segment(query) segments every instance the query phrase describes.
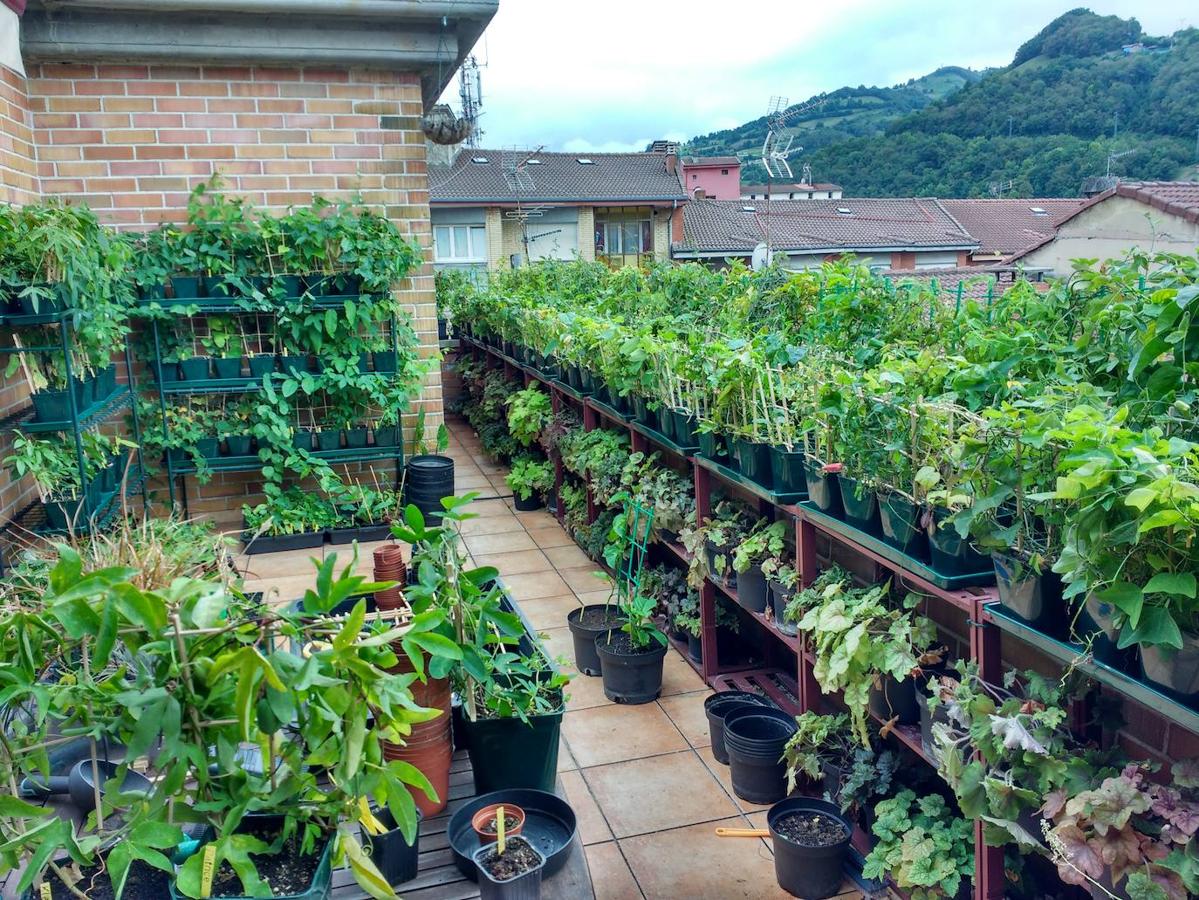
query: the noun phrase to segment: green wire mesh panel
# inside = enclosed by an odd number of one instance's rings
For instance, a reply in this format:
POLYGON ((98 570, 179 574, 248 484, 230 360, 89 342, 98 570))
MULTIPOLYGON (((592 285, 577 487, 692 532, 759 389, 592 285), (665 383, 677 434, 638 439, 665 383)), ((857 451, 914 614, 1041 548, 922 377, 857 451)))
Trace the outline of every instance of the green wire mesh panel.
POLYGON ((648 509, 633 501, 625 501, 622 517, 626 525, 618 572, 617 595, 622 600, 628 600, 639 595, 642 574, 653 521, 653 509, 648 509))

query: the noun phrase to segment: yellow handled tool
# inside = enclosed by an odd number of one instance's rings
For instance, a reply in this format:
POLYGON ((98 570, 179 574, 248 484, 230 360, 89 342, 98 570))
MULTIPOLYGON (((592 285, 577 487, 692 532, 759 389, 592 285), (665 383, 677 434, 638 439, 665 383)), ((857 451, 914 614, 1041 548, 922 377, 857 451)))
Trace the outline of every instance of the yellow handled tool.
POLYGON ((720 837, 769 837, 770 833, 769 829, 716 827, 715 834, 720 837))

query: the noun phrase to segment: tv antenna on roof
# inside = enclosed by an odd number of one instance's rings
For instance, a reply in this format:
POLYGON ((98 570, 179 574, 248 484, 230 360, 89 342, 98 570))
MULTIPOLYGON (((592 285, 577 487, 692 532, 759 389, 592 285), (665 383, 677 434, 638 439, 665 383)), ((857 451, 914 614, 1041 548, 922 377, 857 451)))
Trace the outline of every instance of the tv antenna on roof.
POLYGON ((1134 147, 1134 148, 1117 153, 1113 152, 1109 152, 1107 158, 1106 173, 1106 177, 1111 177, 1111 169, 1113 161, 1114 161, 1139 151, 1140 148, 1134 147))
MULTIPOLYGON (((792 152, 801 152, 803 147, 793 147, 794 135, 788 133, 789 126, 799 117, 823 105, 825 98, 821 96, 801 105, 789 106, 788 98, 776 95, 770 98, 766 115, 767 131, 761 150, 762 163, 767 173, 764 233, 767 260, 773 259, 770 222, 771 206, 771 184, 774 179, 781 178, 791 182, 794 177, 788 158, 792 152)), ((805 176, 810 178, 810 167, 804 166, 805 176)))
POLYGON ((522 204, 522 197, 533 190, 535 186, 529 168, 531 161, 536 160, 543 147, 539 147, 535 150, 517 147, 511 147, 501 151, 501 166, 504 178, 515 199, 515 208, 506 212, 505 217, 518 223, 521 231, 521 240, 524 251, 524 258, 528 260, 529 241, 528 226, 528 218, 542 216, 546 209, 545 205, 526 207, 522 204))

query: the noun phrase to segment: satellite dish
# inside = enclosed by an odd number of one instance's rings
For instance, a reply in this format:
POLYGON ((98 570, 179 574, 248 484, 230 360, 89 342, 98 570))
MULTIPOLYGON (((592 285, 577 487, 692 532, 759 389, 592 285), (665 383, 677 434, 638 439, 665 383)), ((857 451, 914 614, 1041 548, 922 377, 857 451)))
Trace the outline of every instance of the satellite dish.
POLYGON ((771 265, 773 258, 773 253, 768 248, 766 243, 762 242, 757 245, 752 252, 751 265, 752 270, 759 271, 771 265))

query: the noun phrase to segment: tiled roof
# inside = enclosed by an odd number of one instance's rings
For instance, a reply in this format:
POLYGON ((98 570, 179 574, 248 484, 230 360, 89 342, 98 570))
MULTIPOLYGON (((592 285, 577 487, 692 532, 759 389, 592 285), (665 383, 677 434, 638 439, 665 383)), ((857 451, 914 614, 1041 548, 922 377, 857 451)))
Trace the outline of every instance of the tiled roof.
POLYGON ((741 166, 740 160, 735 156, 713 156, 711 157, 685 157, 683 161, 685 166, 741 166))
POLYGON ((944 300, 952 301, 958 298, 982 299, 1000 296, 1019 282, 1028 280, 1038 292, 1048 290, 1050 283, 1039 279, 1036 271, 1026 275, 1013 266, 976 266, 940 269, 904 270, 889 270, 884 276, 897 285, 913 281, 935 285, 944 300))
POLYGON ((686 200, 678 174, 667 171, 665 155, 660 153, 536 153, 515 177, 505 169, 501 150, 463 149, 450 166, 429 165, 430 203, 515 203, 518 197, 523 202, 629 202, 686 200), (579 163, 590 159, 590 164, 579 163))
POLYGON ((768 224, 773 247, 781 251, 831 252, 873 249, 974 249, 978 244, 935 199, 912 198, 896 199, 856 199, 840 200, 772 201, 767 224, 766 201, 693 201, 684 206, 684 240, 680 252, 716 253, 726 251, 751 252, 765 237, 768 224))
POLYGON ((1086 202, 1081 199, 983 199, 943 200, 942 204, 948 211, 978 242, 982 253, 998 253, 1006 257, 1023 252, 1055 234, 1057 223, 1078 210, 1086 202))

